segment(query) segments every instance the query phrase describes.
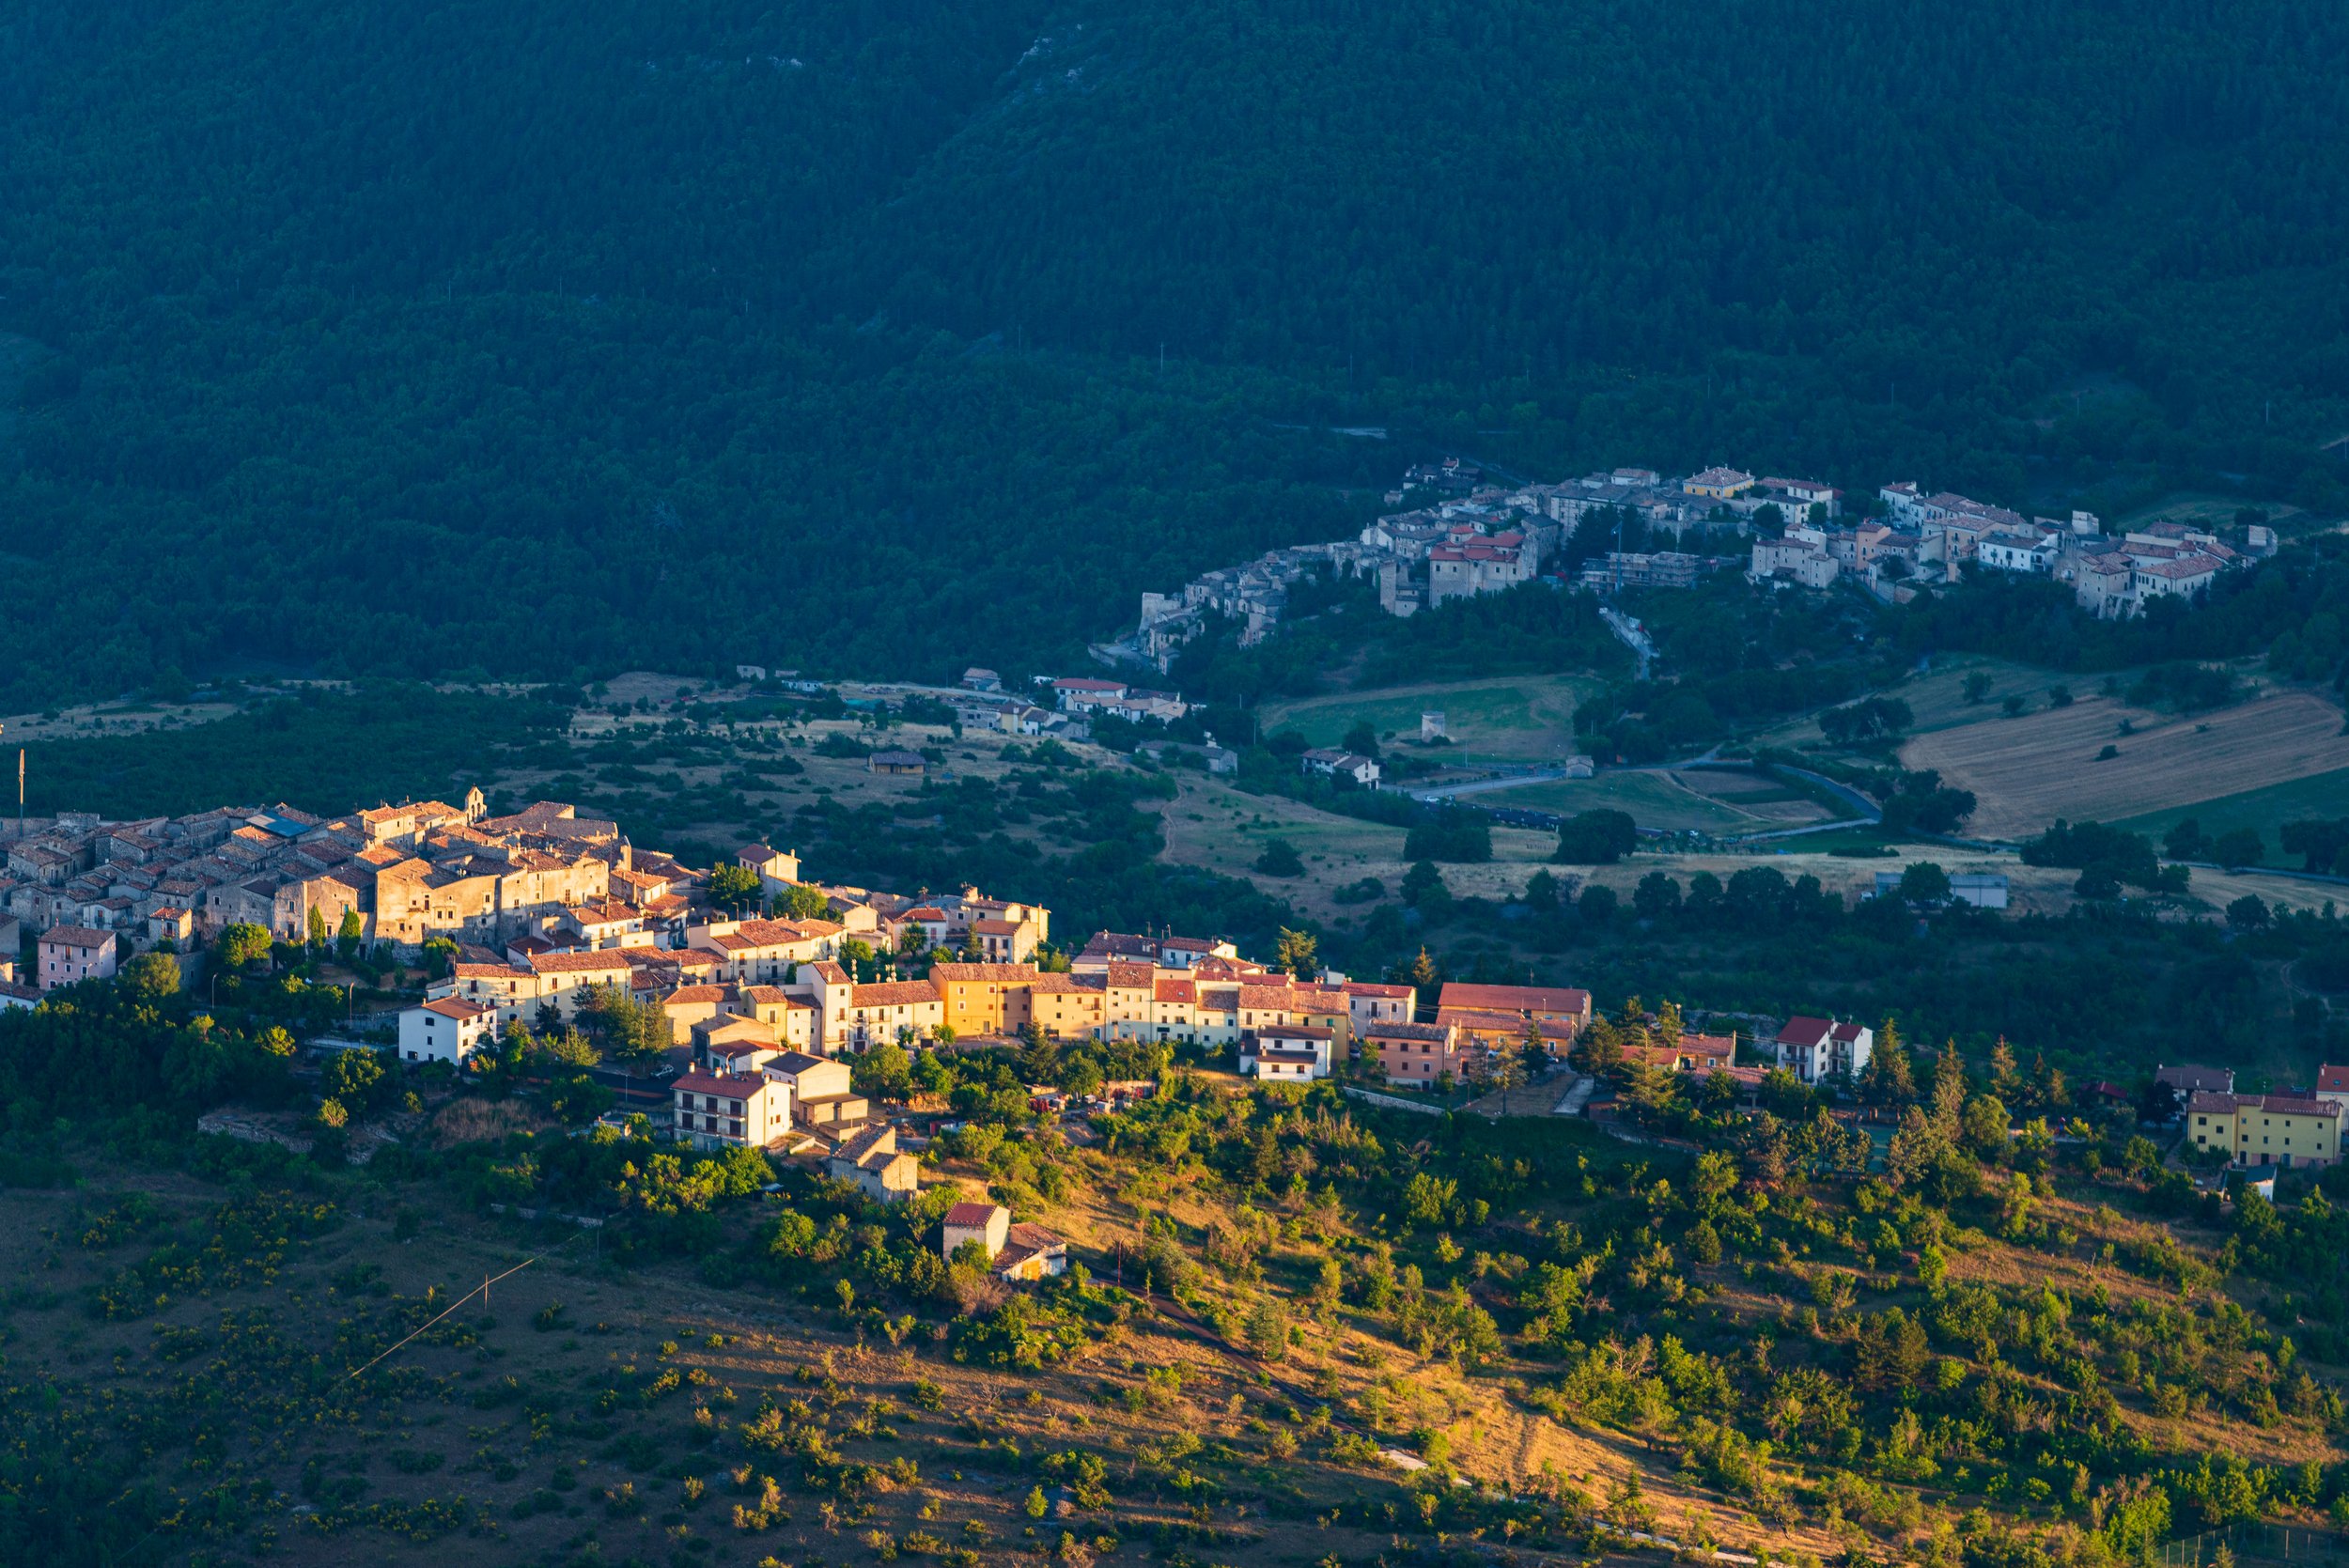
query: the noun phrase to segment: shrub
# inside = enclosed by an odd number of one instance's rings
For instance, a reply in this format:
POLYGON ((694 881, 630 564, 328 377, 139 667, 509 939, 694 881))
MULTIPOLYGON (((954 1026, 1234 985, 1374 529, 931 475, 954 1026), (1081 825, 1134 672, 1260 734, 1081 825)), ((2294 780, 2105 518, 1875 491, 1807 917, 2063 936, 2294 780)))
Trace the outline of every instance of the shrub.
POLYGON ((1610 808, 1580 813, 1565 820, 1561 826, 1559 846, 1553 859, 1564 864, 1610 864, 1635 850, 1637 843, 1636 825, 1628 814, 1610 808))
POLYGON ((1463 809, 1445 810, 1412 827, 1407 837, 1405 859, 1412 861, 1437 861, 1454 862, 1483 862, 1493 858, 1489 819, 1483 813, 1463 809))
POLYGON ((1284 839, 1275 838, 1267 842, 1254 862, 1254 869, 1262 875, 1290 878, 1302 875, 1306 867, 1295 847, 1284 839))

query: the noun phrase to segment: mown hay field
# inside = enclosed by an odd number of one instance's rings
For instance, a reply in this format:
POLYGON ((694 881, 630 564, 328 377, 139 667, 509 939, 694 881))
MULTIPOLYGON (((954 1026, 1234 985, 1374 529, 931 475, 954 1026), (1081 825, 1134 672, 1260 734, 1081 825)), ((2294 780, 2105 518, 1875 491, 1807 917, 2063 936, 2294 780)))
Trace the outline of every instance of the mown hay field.
POLYGON ((1902 760, 1909 769, 1937 769, 1948 784, 1973 791, 1979 804, 1967 831, 1974 836, 2013 839, 2035 834, 2054 819, 2111 821, 2138 817, 2349 767, 2349 744, 2341 709, 2310 692, 2290 691, 2198 717, 2165 720, 2100 696, 2081 698, 2071 706, 1919 736, 1903 748, 1902 760), (2123 721, 2134 726, 2134 734, 2120 733, 2123 721))

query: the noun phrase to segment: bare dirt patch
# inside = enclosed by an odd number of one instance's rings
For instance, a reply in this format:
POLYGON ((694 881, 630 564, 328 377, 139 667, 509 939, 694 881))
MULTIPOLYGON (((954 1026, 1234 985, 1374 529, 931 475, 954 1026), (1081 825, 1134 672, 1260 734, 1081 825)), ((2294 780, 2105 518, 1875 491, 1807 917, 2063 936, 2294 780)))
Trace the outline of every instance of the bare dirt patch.
POLYGON ((1903 748, 1902 760, 1910 769, 1937 768, 1946 783, 1973 791, 1979 803, 1968 832, 1992 838, 2020 838, 2038 832, 2055 818, 2109 821, 2349 767, 2349 736, 2343 736, 2341 710, 2311 693, 2293 691, 2265 696, 2238 706, 2198 717, 2170 720, 2099 696, 2009 721, 1983 722, 1918 737, 1903 748), (2098 760, 2108 744, 2118 754, 2098 760), (2125 720, 2136 733, 2120 733, 2125 720))

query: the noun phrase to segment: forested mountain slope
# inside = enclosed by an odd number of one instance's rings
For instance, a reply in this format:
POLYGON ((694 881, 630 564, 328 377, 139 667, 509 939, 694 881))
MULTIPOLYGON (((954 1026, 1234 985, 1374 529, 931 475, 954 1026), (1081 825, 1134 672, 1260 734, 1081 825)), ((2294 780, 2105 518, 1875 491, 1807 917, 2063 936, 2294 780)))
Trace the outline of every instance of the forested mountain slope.
POLYGON ((1337 485, 1384 484, 1406 453, 1292 427, 1376 422, 1547 474, 1579 461, 1740 458, 1867 480, 1886 466, 2017 497, 2037 458, 2203 464, 2306 492, 2331 483, 2316 453, 2349 404, 2341 140, 2349 19, 2314 0, 1798 5, 1790 0, 1398 6, 1388 0, 1145 0, 777 5, 769 0, 143 0, 80 8, 0 0, 0 314, 19 412, 0 425, 0 684, 11 695, 122 686, 240 657, 391 673, 542 672, 748 659, 941 675, 967 662, 1064 659, 1128 614, 1132 593, 1271 543, 1350 527, 1337 485))

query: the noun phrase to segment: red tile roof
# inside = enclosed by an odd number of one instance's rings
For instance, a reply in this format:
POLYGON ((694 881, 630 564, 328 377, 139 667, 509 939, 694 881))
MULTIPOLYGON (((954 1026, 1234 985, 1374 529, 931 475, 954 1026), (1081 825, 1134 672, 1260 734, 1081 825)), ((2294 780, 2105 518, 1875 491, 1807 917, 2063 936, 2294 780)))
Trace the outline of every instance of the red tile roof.
POLYGON ((1587 1017, 1591 1009, 1591 995, 1587 990, 1568 987, 1539 987, 1446 982, 1439 996, 1439 1007, 1460 1007, 1520 1013, 1560 1013, 1587 1017))
POLYGON ((555 952, 535 955, 530 960, 533 970, 540 974, 553 973, 628 972, 633 968, 621 950, 605 950, 597 952, 555 952))
POLYGON ((770 1081, 762 1075, 723 1075, 693 1072, 682 1075, 674 1080, 673 1088, 678 1091, 746 1099, 765 1089, 770 1081))
POLYGON ((931 978, 938 982, 969 982, 1020 983, 1034 980, 1038 972, 1033 964, 953 962, 935 964, 930 970, 931 978))
POLYGON ((1778 1040, 1781 1045, 1800 1048, 1815 1047, 1825 1042, 1835 1028, 1831 1020, 1803 1016, 1795 1016, 1787 1019, 1779 1032, 1778 1040))
POLYGON ((934 1004, 941 1001, 938 987, 926 980, 866 984, 854 986, 850 1004, 859 1007, 934 1004))

